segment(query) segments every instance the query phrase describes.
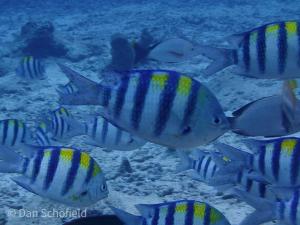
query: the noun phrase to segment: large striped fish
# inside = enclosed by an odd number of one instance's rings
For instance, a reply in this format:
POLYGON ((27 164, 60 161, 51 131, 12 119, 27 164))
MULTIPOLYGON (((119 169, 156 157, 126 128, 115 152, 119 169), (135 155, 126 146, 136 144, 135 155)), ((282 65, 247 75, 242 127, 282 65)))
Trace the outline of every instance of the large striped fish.
POLYGON ((232 165, 236 166, 240 165, 243 168, 253 169, 257 173, 253 173, 252 177, 259 180, 264 179, 273 184, 278 186, 289 187, 298 187, 300 184, 300 163, 299 159, 300 151, 300 139, 295 137, 286 137, 269 140, 258 140, 248 139, 243 141, 249 146, 249 149, 254 153, 245 152, 224 144, 218 144, 219 146, 218 150, 231 159, 235 161, 232 165))
POLYGON ((31 192, 46 198, 68 205, 76 207, 81 207, 90 205, 108 196, 108 192, 107 187, 103 172, 95 160, 87 153, 75 149, 60 147, 36 147, 38 148, 24 146, 24 149, 19 149, 25 153, 21 155, 9 149, 2 148, 0 152, 0 173, 20 173, 19 177, 12 178, 16 183, 31 192))
POLYGON ((2 145, 10 147, 16 146, 20 144, 34 144, 34 141, 30 130, 23 121, 16 119, 7 119, 3 120, 0 120, 0 145, 2 145))
POLYGON ((202 225, 231 225, 222 213, 208 204, 207 203, 191 200, 179 200, 179 201, 160 203, 162 204, 140 205, 136 205, 136 207, 142 216, 136 216, 119 209, 113 208, 113 210, 118 217, 127 225, 189 225, 193 224, 202 225))
POLYGON ((39 59, 36 58, 32 56, 27 56, 23 58, 20 63, 16 70, 16 74, 20 77, 26 80, 28 80, 41 79, 45 77, 45 68, 43 62, 39 59))
POLYGON ((104 109, 103 116, 111 122, 121 128, 129 132, 146 140, 165 146, 172 148, 190 148, 209 143, 224 133, 229 129, 229 124, 219 103, 214 95, 206 87, 196 80, 188 76, 173 71, 157 70, 147 70, 133 71, 117 76, 109 81, 98 84, 80 75, 66 66, 60 65, 61 69, 68 77, 71 82, 78 88, 78 93, 71 95, 61 95, 60 103, 64 104, 75 105, 101 105, 104 109))
POLYGON ((200 46, 198 50, 201 53, 214 60, 214 61, 204 72, 204 74, 209 75, 231 65, 236 65, 238 70, 237 72, 247 76, 258 78, 270 78, 283 79, 300 78, 300 56, 299 52, 300 44, 300 29, 298 21, 283 21, 263 25, 243 33, 234 35, 228 39, 233 49, 221 49, 205 46, 200 46))
POLYGON ((239 196, 246 202, 253 206, 256 210, 252 213, 247 216, 240 224, 247 225, 256 225, 265 224, 266 222, 275 221, 279 222, 275 224, 294 225, 299 225, 300 221, 299 190, 293 192, 292 197, 287 200, 270 201, 263 198, 255 197, 244 191, 239 191, 239 196))

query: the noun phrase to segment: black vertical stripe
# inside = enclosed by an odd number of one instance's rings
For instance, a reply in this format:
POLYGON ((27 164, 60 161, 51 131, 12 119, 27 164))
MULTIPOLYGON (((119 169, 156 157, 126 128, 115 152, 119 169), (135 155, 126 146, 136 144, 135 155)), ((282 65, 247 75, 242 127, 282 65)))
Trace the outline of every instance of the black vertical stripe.
POLYGON ((281 145, 281 142, 274 144, 274 147, 272 157, 272 169, 273 175, 276 181, 278 181, 279 176, 280 164, 281 145))
POLYGON ((250 32, 246 32, 244 37, 243 44, 243 60, 246 72, 248 72, 250 68, 250 32))
POLYGON ((108 121, 106 120, 105 119, 102 126, 101 139, 102 143, 105 143, 106 141, 107 134, 108 130, 108 121))
POLYGON ((204 205, 206 206, 205 209, 203 223, 203 225, 210 225, 210 219, 211 211, 211 207, 207 204, 204 205))
POLYGON ((158 112, 156 118, 154 131, 154 135, 156 136, 160 136, 166 127, 167 124, 172 110, 173 104, 173 102, 176 96, 177 87, 179 82, 180 75, 176 72, 168 72, 168 78, 167 82, 160 95, 159 106, 158 112))
POLYGON ((32 75, 31 65, 32 59, 30 56, 26 61, 26 67, 28 72, 29 78, 34 78, 33 73, 32 75))
POLYGON ((19 125, 18 120, 14 120, 14 127, 12 128, 14 128, 11 146, 14 146, 16 142, 19 132, 19 125))
POLYGON ((109 87, 105 87, 104 85, 103 90, 102 101, 102 105, 103 107, 107 107, 109 104, 111 97, 111 88, 109 87))
POLYGON ((8 128, 8 121, 10 120, 3 120, 2 123, 3 123, 2 136, 2 145, 5 145, 6 140, 7 136, 8 128))
MULTIPOLYGON (((92 134, 92 138, 94 138, 94 140, 96 136, 96 132, 98 124, 98 119, 96 116, 93 121, 92 132, 91 136, 92 134)), ((102 118, 102 121, 104 121, 104 118, 102 118)))
POLYGON ((284 217, 285 209, 285 202, 284 201, 280 201, 279 204, 279 218, 281 221, 284 220, 284 219, 285 215, 284 217))
POLYGON ((214 176, 218 168, 216 164, 213 166, 213 168, 212 172, 211 177, 215 177, 214 176))
POLYGON ((62 194, 63 196, 67 194, 70 189, 71 189, 74 182, 76 178, 77 172, 79 168, 80 164, 81 152, 77 150, 74 150, 73 152, 73 156, 71 162, 71 166, 68 172, 64 187, 62 191, 62 194))
POLYGON ((27 171, 29 163, 30 162, 28 158, 24 158, 22 169, 22 174, 25 174, 27 171))
POLYGON ((159 217, 159 207, 156 207, 154 210, 154 215, 151 222, 151 225, 158 225, 159 217))
POLYGON ((247 177, 246 184, 246 191, 249 192, 250 192, 253 184, 253 180, 252 179, 248 179, 247 177))
POLYGON ((202 157, 199 161, 197 171, 199 174, 201 171, 202 164, 205 157, 202 157))
POLYGON ((54 132, 55 136, 58 136, 59 132, 59 122, 58 117, 54 112, 53 116, 53 120, 54 118, 52 125, 53 123, 54 132))
POLYGON ((94 169, 95 163, 95 161, 91 158, 90 157, 90 161, 88 170, 87 175, 85 179, 85 183, 88 184, 90 181, 92 177, 94 169))
POLYGON ((188 201, 187 204, 187 209, 185 218, 185 222, 184 225, 193 225, 194 221, 194 208, 195 202, 193 201, 188 201))
POLYGON ((35 182, 38 175, 40 171, 41 164, 43 159, 44 154, 44 150, 42 149, 38 149, 36 155, 34 159, 33 165, 33 169, 31 179, 31 183, 33 184, 35 182))
POLYGON ((290 175, 291 185, 296 185, 298 180, 300 165, 299 161, 300 157, 300 143, 298 140, 297 142, 292 153, 291 158, 291 162, 290 175))
POLYGON ((299 68, 300 66, 300 29, 299 28, 300 24, 298 21, 297 24, 297 31, 298 45, 298 56, 297 61, 299 68))
POLYGON ((118 89, 116 95, 116 99, 113 112, 113 115, 115 119, 118 119, 121 114, 125 99, 126 94, 127 92, 129 81, 129 75, 126 75, 122 76, 119 88, 118 89))
POLYGON ((23 122, 23 131, 22 138, 21 142, 24 143, 27 141, 25 140, 27 135, 27 128, 23 122))
POLYGON ((299 191, 295 191, 293 195, 293 197, 291 201, 290 208, 291 206, 290 211, 290 216, 292 223, 293 224, 297 224, 297 213, 298 209, 299 195, 299 191))
POLYGON ((237 50, 232 50, 232 54, 233 62, 235 65, 239 63, 238 52, 237 50))
POLYGON ((165 220, 165 224, 172 225, 174 224, 174 217, 176 204, 177 203, 173 202, 169 204, 168 207, 167 214, 165 220))
POLYGON ((131 119, 133 128, 138 131, 142 115, 144 109, 145 101, 147 95, 151 80, 151 74, 147 73, 141 73, 139 77, 138 84, 135 93, 134 100, 134 104, 131 119))
POLYGON ((261 27, 257 29, 257 40, 256 44, 257 58, 258 67, 260 72, 263 73, 265 72, 266 62, 266 38, 265 34, 266 30, 266 26, 261 26, 261 27))
POLYGON ((261 182, 259 182, 259 191, 260 197, 265 198, 266 196, 266 184, 261 182))
POLYGON ((285 22, 281 22, 279 25, 278 48, 278 56, 279 74, 280 74, 284 73, 286 65, 287 55, 287 50, 288 46, 287 41, 287 32, 285 26, 285 22))
POLYGON ((207 174, 208 168, 211 161, 211 157, 208 157, 208 158, 205 165, 203 173, 204 177, 205 180, 207 176, 207 174))
POLYGON ((44 184, 44 190, 48 190, 52 183, 57 170, 58 165, 60 156, 60 150, 56 148, 50 151, 50 157, 47 170, 46 178, 44 184))
POLYGON ((193 80, 192 81, 191 88, 186 106, 185 107, 184 115, 183 120, 181 126, 183 128, 189 126, 191 119, 194 113, 196 108, 199 91, 200 87, 200 83, 193 80))
POLYGON ((36 78, 40 77, 40 73, 39 75, 37 68, 37 63, 38 59, 37 61, 35 58, 33 58, 32 63, 33 67, 34 77, 36 78))

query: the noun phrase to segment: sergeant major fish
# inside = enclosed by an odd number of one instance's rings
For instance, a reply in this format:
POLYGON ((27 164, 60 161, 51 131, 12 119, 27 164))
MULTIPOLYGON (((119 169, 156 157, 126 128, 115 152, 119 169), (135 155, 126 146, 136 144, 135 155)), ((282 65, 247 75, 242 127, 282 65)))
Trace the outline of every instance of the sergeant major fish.
POLYGON ((191 225, 189 224, 206 225, 208 224, 213 225, 230 225, 230 224, 223 214, 216 209, 212 207, 207 203, 191 200, 178 200, 180 201, 169 202, 158 204, 154 204, 148 205, 144 204, 135 206, 142 216, 136 216, 128 213, 119 209, 113 208, 113 210, 118 217, 127 225, 191 225))
POLYGON ((13 181, 27 190, 40 196, 71 206, 78 207, 82 207, 91 205, 102 199, 107 197, 108 193, 107 187, 103 172, 102 170, 95 160, 87 153, 74 149, 62 147, 25 147, 20 149, 25 157, 20 155, 12 150, 3 147, 0 152, 0 173, 17 173, 22 174, 18 177, 12 178, 13 181))
POLYGON ((245 143, 253 153, 249 153, 224 144, 218 144, 218 150, 222 152, 226 156, 233 160, 232 166, 237 166, 239 165, 243 168, 253 169, 252 178, 259 180, 265 180, 276 186, 287 187, 296 187, 300 185, 300 168, 299 164, 300 146, 299 148, 300 139, 295 137, 285 137, 283 138, 278 138, 270 140, 244 140, 245 143))
POLYGON ((21 61, 17 69, 16 70, 17 75, 22 78, 26 80, 41 79, 45 77, 45 68, 43 62, 39 59, 36 58, 32 56, 25 56, 21 61))
POLYGON ((13 147, 18 145, 27 143, 28 144, 32 144, 34 143, 34 139, 32 138, 32 134, 30 130, 23 121, 16 119, 6 119, 4 120, 0 120, 0 145, 8 146, 9 147, 13 147))
POLYGON ((65 85, 59 85, 57 91, 62 94, 72 94, 76 92, 77 92, 77 88, 76 87, 72 82, 69 82, 65 85))
POLYGON ((230 49, 220 49, 206 46, 198 47, 198 51, 210 58, 211 58, 215 61, 202 73, 208 75, 212 74, 232 65, 236 65, 238 69, 238 73, 248 76, 258 78, 292 79, 300 77, 299 52, 299 45, 300 47, 299 36, 300 30, 298 21, 283 21, 266 24, 243 33, 234 35, 228 39, 231 45, 230 49))
POLYGON ((133 71, 118 75, 114 81, 104 82, 98 84, 82 76, 65 66, 60 65, 61 69, 68 77, 71 82, 75 84, 79 91, 73 95, 61 95, 61 104, 78 105, 101 105, 104 109, 103 116, 111 122, 121 128, 143 139, 171 148, 190 148, 209 143, 226 132, 229 128, 229 124, 219 103, 216 98, 206 87, 196 80, 192 78, 173 71, 157 70, 147 70, 133 71))

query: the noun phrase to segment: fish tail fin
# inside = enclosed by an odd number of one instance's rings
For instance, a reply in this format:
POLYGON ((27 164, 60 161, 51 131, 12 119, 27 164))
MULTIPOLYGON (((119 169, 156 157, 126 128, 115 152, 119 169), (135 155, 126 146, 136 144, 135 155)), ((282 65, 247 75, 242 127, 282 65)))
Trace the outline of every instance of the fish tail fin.
POLYGON ((277 202, 273 202, 269 200, 262 198, 253 196, 245 191, 241 189, 237 188, 234 189, 234 194, 236 195, 242 200, 257 210, 253 212, 253 213, 247 216, 240 224, 241 225, 259 225, 276 219, 276 208, 277 202))
POLYGON ((192 161, 194 161, 189 157, 188 153, 182 150, 177 150, 177 155, 178 155, 180 159, 180 163, 177 165, 176 170, 178 172, 186 171, 187 170, 191 169, 192 165, 192 161))
POLYGON ((16 152, 13 149, 5 147, 1 147, 0 152, 0 173, 19 173, 21 172, 21 168, 20 163, 23 162, 23 158, 16 152))
POLYGON ((111 208, 118 218, 126 225, 142 225, 143 223, 143 218, 140 216, 136 216, 119 209, 114 207, 111 207, 111 208))
POLYGON ((60 91, 58 92, 60 96, 60 103, 66 105, 95 105, 100 104, 101 106, 101 102, 99 102, 99 96, 101 93, 101 85, 93 81, 86 78, 70 68, 62 64, 58 64, 58 65, 63 73, 69 78, 70 82, 72 82, 78 90, 76 93, 71 94, 61 93, 60 91))
POLYGON ((236 56, 236 50, 234 49, 219 48, 208 46, 199 46, 199 54, 203 55, 208 58, 209 58, 214 61, 203 71, 204 75, 208 76, 213 74, 231 65, 235 64, 236 56))

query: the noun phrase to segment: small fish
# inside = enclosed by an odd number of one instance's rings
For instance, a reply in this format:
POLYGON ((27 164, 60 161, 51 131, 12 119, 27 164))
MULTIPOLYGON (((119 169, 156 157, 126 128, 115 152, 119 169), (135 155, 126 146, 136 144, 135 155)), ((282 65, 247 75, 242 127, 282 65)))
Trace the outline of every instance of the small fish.
POLYGON ((73 120, 73 116, 71 114, 67 109, 63 107, 59 107, 59 108, 55 110, 50 113, 50 117, 43 120, 43 121, 39 126, 36 132, 36 134, 39 145, 44 145, 50 141, 49 139, 51 139, 61 141, 67 140, 75 136, 81 135, 84 134, 85 126, 85 125, 80 123, 75 120, 73 120))
POLYGON ((193 178, 207 183, 208 182, 215 176, 216 172, 218 172, 219 168, 208 151, 198 149, 198 150, 194 152, 193 156, 196 156, 195 159, 187 154, 186 152, 182 151, 178 151, 178 154, 181 160, 180 164, 177 167, 177 171, 179 172, 191 169, 194 170, 193 178))
POLYGON ((77 92, 78 90, 75 85, 71 82, 70 82, 65 85, 59 85, 57 91, 62 94, 73 94, 77 92))
POLYGON ((145 70, 133 71, 121 74, 115 77, 115 81, 103 82, 99 84, 84 77, 67 67, 60 64, 61 69, 68 77, 71 82, 75 84, 78 89, 80 94, 72 95, 60 95, 62 104, 73 105, 99 105, 103 106, 102 116, 110 122, 130 133, 148 141, 172 148, 191 148, 209 143, 225 133, 229 128, 229 124, 220 104, 214 95, 202 84, 198 81, 188 76, 173 71, 159 70, 145 70))
POLYGON ((90 155, 85 152, 71 148, 59 147, 35 147, 23 146, 23 149, 17 149, 22 152, 22 156, 10 149, 2 148, 0 152, 0 173, 18 173, 21 175, 11 179, 22 187, 31 192, 46 198, 71 206, 78 207, 82 207, 91 205, 102 199, 107 197, 108 193, 107 187, 103 172, 99 165, 90 155))
POLYGON ((20 144, 32 144, 34 143, 30 129, 29 129, 23 121, 15 119, 6 119, 4 120, 0 120, 0 145, 2 145, 10 147, 16 146, 20 144))
POLYGON ((148 56, 149 60, 150 59, 162 62, 170 63, 174 63, 181 62, 185 60, 187 60, 199 54, 196 50, 197 50, 196 45, 186 40, 179 38, 172 38, 174 39, 169 39, 160 43, 153 48, 148 56))
POLYGON ((243 33, 234 35, 229 38, 230 48, 232 49, 222 49, 206 46, 202 46, 202 51, 200 47, 198 51, 210 58, 214 60, 214 61, 208 68, 203 71, 203 74, 210 75, 232 65, 236 65, 239 71, 237 72, 246 76, 258 78, 281 79, 291 79, 300 77, 299 54, 299 44, 298 40, 299 30, 299 21, 282 21, 266 24, 243 33))
POLYGON ((160 203, 162 204, 150 204, 148 205, 144 204, 136 205, 136 207, 142 216, 136 216, 128 213, 122 210, 116 208, 112 208, 116 215, 127 225, 191 225, 189 224, 205 225, 209 224, 214 225, 230 225, 230 224, 223 214, 213 207, 206 203, 192 200, 179 200, 179 201, 160 203))
POLYGON ((86 143, 96 146, 106 148, 110 150, 132 150, 136 149, 145 145, 147 141, 144 140, 125 131, 107 121, 104 117, 98 116, 86 123, 86 129, 85 134, 89 136, 91 140, 86 143))
POLYGON ((34 132, 36 141, 39 146, 49 146, 53 143, 52 142, 50 135, 48 133, 47 128, 47 124, 45 122, 41 122, 37 128, 36 129, 35 134, 34 132))
POLYGON ((245 152, 224 144, 218 144, 218 150, 222 152, 226 156, 233 160, 232 166, 253 169, 252 178, 258 180, 265 180, 271 183, 275 186, 288 187, 296 187, 300 185, 300 167, 298 158, 298 154, 300 154, 300 146, 299 148, 300 139, 295 137, 286 137, 282 138, 278 138, 270 140, 259 140, 247 139, 242 141, 249 147, 252 153, 245 152))
POLYGON ((247 136, 255 136, 274 137, 283 136, 294 133, 300 131, 300 104, 299 100, 295 96, 293 89, 296 81, 285 81, 283 87, 282 95, 276 95, 259 99, 249 103, 232 113, 234 117, 229 117, 228 119, 230 122, 232 127, 232 131, 239 134, 247 136))
POLYGON ((267 222, 274 221, 280 222, 276 224, 296 225, 300 225, 300 208, 298 203, 300 202, 299 195, 299 190, 293 191, 292 197, 288 200, 270 201, 264 198, 254 197, 248 193, 244 191, 239 191, 239 196, 246 202, 253 206, 256 210, 252 213, 247 216, 240 224, 247 225, 258 225, 263 224, 267 222))
POLYGON ((16 72, 18 76, 26 80, 41 79, 43 79, 45 76, 45 68, 42 61, 40 59, 30 56, 26 56, 21 60, 20 64, 17 69, 16 72))

